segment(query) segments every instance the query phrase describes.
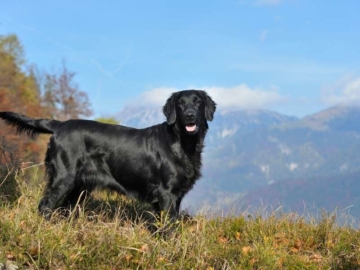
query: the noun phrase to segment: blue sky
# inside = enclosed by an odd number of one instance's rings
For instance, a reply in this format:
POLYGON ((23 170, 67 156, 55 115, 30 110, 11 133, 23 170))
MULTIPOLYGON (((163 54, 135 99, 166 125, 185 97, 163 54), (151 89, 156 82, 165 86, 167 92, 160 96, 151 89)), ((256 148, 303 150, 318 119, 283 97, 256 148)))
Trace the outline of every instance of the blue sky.
POLYGON ((28 61, 36 64, 42 69, 52 71, 60 69, 62 59, 66 59, 68 68, 77 73, 76 80, 81 89, 88 93, 96 116, 114 115, 126 106, 150 104, 160 106, 172 91, 191 88, 206 89, 213 97, 222 109, 247 108, 258 108, 273 109, 286 114, 303 116, 338 103, 360 103, 360 15, 360 2, 355 0, 339 1, 282 0, 168 1, 25 1, 2 1, 0 12, 0 35, 15 33, 23 43, 28 61))

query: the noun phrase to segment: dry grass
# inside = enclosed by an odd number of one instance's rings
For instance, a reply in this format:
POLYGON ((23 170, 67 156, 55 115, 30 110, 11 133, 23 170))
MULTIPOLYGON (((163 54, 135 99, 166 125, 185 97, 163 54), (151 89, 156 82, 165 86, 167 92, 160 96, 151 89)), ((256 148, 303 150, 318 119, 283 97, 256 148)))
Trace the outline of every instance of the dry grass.
MULTIPOLYGON (((177 224, 174 232, 166 237, 150 232, 148 225, 152 216, 146 212, 147 208, 136 202, 124 200, 102 194, 102 203, 96 198, 90 199, 86 205, 81 205, 66 218, 61 217, 60 213, 54 215, 50 222, 37 215, 37 204, 41 195, 42 185, 35 176, 31 181, 24 181, 23 177, 18 177, 17 182, 22 195, 15 201, 2 201, 0 208, 0 262, 10 261, 21 269, 360 269, 360 231, 355 228, 336 226, 336 216, 323 213, 320 220, 291 213, 286 214, 275 211, 264 217, 263 213, 258 215, 241 214, 236 216, 220 217, 206 217, 199 214, 190 219, 183 220, 177 224)), ((161 227, 165 222, 158 222, 157 226, 161 227)))

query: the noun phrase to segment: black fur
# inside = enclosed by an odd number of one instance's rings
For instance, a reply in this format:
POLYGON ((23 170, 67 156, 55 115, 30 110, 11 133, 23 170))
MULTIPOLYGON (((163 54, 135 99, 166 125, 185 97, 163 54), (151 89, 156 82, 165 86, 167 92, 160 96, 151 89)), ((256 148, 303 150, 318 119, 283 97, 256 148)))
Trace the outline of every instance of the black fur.
POLYGON ((0 112, 0 118, 4 119, 7 124, 16 128, 18 132, 25 132, 31 136, 35 136, 40 133, 53 133, 50 139, 45 160, 48 182, 44 195, 39 204, 39 212, 47 217, 59 206, 74 206, 82 192, 91 192, 95 187, 109 188, 123 194, 133 196, 152 204, 156 212, 167 211, 173 221, 178 217, 181 202, 184 196, 193 186, 196 180, 200 178, 201 156, 204 140, 208 127, 207 121, 212 121, 217 104, 203 91, 197 90, 186 90, 171 94, 163 109, 168 122, 142 129, 136 129, 118 125, 112 125, 86 120, 70 120, 62 122, 53 120, 43 119, 36 120, 13 112, 0 112))
POLYGON ((0 112, 0 118, 3 118, 5 123, 10 126, 15 127, 18 133, 25 133, 32 138, 36 138, 39 133, 51 134, 55 132, 62 124, 62 122, 54 120, 44 119, 38 119, 38 120, 27 117, 27 116, 12 112, 0 112))

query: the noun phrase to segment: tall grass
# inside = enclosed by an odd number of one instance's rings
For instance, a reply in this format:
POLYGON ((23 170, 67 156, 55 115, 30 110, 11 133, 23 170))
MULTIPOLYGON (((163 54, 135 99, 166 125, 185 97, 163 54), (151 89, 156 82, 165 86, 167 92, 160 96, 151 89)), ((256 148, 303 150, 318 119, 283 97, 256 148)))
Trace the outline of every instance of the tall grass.
POLYGON ((323 212, 320 218, 290 213, 282 213, 278 209, 265 215, 261 211, 257 214, 242 213, 235 215, 215 216, 201 214, 185 218, 176 224, 175 230, 166 237, 149 229, 149 224, 155 223, 160 229, 165 221, 154 221, 148 207, 136 202, 106 193, 98 193, 64 217, 62 212, 55 213, 50 221, 45 220, 37 214, 37 205, 41 195, 43 185, 35 173, 30 184, 24 180, 22 174, 17 174, 19 197, 15 200, 2 200, 0 207, 0 263, 10 262, 22 269, 240 269, 360 269, 360 231, 356 228, 347 226, 339 227, 336 221, 337 215, 323 212))
POLYGON ((18 186, 17 177, 16 177, 20 167, 20 162, 10 151, 6 151, 3 147, 0 146, 0 201, 4 202, 5 201, 13 201, 17 199, 20 195, 20 191, 18 186))

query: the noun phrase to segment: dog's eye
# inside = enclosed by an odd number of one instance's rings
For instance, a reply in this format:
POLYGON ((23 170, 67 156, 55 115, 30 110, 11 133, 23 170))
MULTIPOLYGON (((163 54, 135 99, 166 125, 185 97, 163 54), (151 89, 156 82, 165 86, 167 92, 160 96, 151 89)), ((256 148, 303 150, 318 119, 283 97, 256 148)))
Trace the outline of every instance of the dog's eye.
POLYGON ((199 106, 202 102, 200 101, 202 100, 195 100, 194 104, 195 102, 195 105, 199 106))
POLYGON ((185 102, 182 100, 178 102, 178 106, 180 106, 180 107, 185 105, 185 102))

